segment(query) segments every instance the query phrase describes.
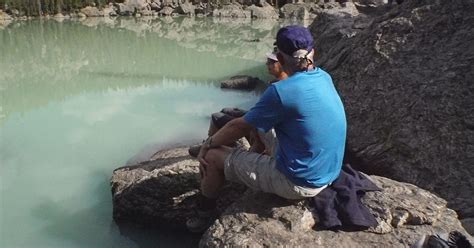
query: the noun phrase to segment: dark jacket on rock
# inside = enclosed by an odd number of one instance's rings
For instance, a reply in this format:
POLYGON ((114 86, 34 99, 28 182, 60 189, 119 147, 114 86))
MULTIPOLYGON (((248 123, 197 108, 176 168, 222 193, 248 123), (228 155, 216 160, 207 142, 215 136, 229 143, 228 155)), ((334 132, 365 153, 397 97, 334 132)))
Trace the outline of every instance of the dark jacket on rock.
POLYGON ((352 168, 349 164, 345 164, 342 168, 340 175, 333 183, 312 199, 314 206, 319 217, 319 222, 318 229, 347 229, 360 230, 369 228, 377 225, 377 221, 366 206, 360 201, 366 192, 382 190, 375 185, 375 184, 362 174, 352 168))

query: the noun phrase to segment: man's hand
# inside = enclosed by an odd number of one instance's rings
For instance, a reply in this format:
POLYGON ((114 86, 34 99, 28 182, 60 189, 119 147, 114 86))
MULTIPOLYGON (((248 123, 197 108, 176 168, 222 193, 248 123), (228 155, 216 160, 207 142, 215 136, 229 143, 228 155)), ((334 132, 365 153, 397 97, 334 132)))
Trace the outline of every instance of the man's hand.
POLYGON ((206 176, 206 167, 210 164, 204 159, 209 149, 221 147, 219 146, 223 145, 227 145, 231 144, 237 140, 250 132, 253 127, 250 124, 246 123, 243 117, 239 117, 229 122, 222 128, 217 131, 214 135, 210 137, 202 144, 201 149, 199 153, 197 158, 200 163, 200 170, 201 176, 206 176))
POLYGON ((201 146, 201 148, 197 158, 200 163, 200 174, 202 179, 205 175, 206 176, 207 171, 206 171, 208 164, 208 162, 204 159, 207 153, 210 148, 211 142, 212 142, 212 138, 210 136, 201 146))

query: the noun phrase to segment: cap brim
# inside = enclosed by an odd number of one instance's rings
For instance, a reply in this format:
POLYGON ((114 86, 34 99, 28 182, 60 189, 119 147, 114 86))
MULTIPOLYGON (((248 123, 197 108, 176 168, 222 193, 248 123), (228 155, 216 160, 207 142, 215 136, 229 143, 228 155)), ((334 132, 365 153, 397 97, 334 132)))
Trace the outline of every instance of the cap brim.
POLYGON ((267 52, 266 57, 271 60, 278 61, 278 59, 275 53, 268 53, 267 52))

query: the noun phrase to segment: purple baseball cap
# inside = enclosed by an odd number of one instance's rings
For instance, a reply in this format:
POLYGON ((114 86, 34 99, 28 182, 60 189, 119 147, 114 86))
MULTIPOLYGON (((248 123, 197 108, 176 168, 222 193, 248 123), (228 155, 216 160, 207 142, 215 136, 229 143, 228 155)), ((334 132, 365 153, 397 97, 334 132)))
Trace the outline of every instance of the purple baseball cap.
POLYGON ((305 50, 309 53, 313 47, 313 38, 311 34, 308 29, 302 26, 293 25, 291 26, 283 27, 278 31, 276 39, 276 44, 279 50, 287 55, 294 56, 294 53, 299 50, 305 50))

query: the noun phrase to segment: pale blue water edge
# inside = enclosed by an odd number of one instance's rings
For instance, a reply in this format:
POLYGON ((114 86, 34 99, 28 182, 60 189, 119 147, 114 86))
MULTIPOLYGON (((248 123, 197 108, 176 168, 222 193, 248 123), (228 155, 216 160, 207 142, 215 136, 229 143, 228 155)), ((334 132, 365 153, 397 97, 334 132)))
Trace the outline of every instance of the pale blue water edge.
POLYGON ((275 34, 281 23, 189 18, 121 19, 114 20, 102 18, 82 21, 39 21, 15 22, 0 28, 0 195, 0 247, 184 247, 196 245, 197 237, 180 234, 172 235, 151 230, 139 231, 122 237, 112 219, 112 207, 109 181, 112 171, 144 151, 179 143, 184 144, 200 140, 205 136, 210 113, 227 106, 250 107, 259 97, 253 92, 225 91, 218 87, 219 80, 238 74, 248 74, 265 78, 264 55, 271 49, 275 34))

